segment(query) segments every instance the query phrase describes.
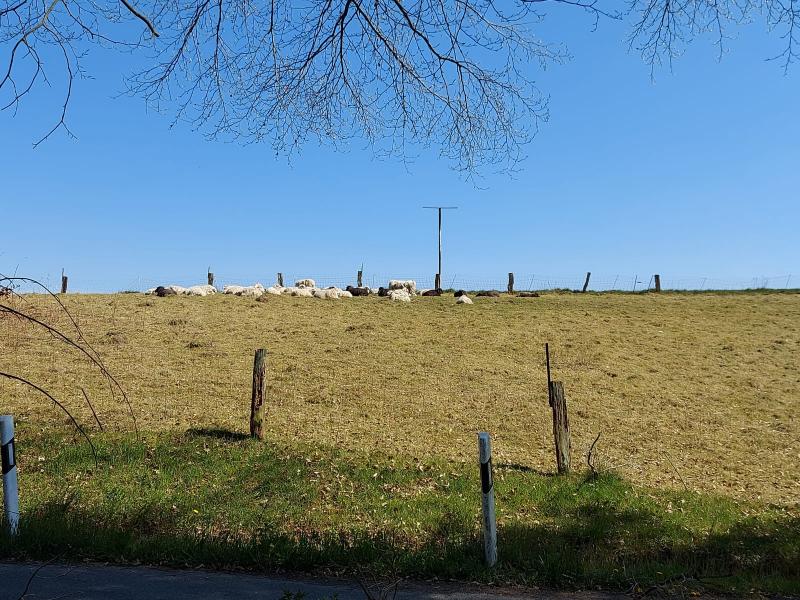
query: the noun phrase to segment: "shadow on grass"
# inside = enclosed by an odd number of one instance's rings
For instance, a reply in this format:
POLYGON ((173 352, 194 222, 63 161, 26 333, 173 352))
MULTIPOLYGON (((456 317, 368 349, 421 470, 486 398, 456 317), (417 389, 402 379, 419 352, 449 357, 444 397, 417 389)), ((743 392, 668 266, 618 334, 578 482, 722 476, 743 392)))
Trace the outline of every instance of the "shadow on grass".
POLYGON ((381 576, 443 577, 467 580, 515 582, 565 588, 600 586, 618 590, 656 586, 679 577, 688 578, 704 589, 747 592, 754 591, 800 594, 800 518, 792 518, 777 528, 749 520, 700 539, 675 542, 674 526, 649 511, 621 510, 604 503, 582 506, 556 525, 512 523, 501 525, 498 538, 500 561, 493 571, 482 566, 482 544, 474 525, 457 514, 444 513, 435 528, 419 540, 393 529, 369 530, 352 527, 318 532, 308 526, 288 533, 268 525, 246 534, 211 529, 190 533, 177 525, 173 515, 155 505, 113 518, 81 507, 71 502, 46 503, 23 516, 19 536, 13 541, 0 534, 0 557, 47 559, 68 552, 74 558, 180 566, 234 567, 262 571, 284 568, 309 571, 321 569, 381 576))
POLYGON ((496 470, 501 471, 505 470, 510 471, 516 471, 522 473, 528 473, 535 474, 541 477, 556 477, 559 475, 555 472, 539 470, 529 466, 515 463, 499 463, 493 466, 496 470))
POLYGON ((186 435, 190 437, 206 437, 228 441, 243 441, 251 438, 249 435, 241 432, 236 432, 219 428, 191 428, 186 431, 186 435))

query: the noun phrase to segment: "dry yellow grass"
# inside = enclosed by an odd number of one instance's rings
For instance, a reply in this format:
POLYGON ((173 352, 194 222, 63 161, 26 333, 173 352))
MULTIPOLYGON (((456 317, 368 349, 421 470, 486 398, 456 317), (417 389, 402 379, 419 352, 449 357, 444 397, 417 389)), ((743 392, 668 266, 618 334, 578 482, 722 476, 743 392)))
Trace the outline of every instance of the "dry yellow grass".
MULTIPOLYGON (((550 411, 547 405, 543 345, 548 340, 554 350, 554 378, 565 381, 572 429, 573 461, 579 463, 597 432, 603 432, 598 448, 601 463, 637 483, 718 492, 738 497, 794 505, 800 496, 800 294, 751 294, 575 295, 550 293, 536 299, 478 298, 472 306, 456 306, 452 297, 418 299, 408 305, 371 297, 337 301, 272 296, 263 303, 240 297, 153 298, 135 294, 66 296, 65 302, 130 395, 141 430, 183 430, 197 426, 247 430, 253 350, 260 346, 270 350, 268 435, 413 456, 433 454, 458 461, 475 461, 477 429, 493 432, 496 463, 513 463, 553 471, 550 411)), ((112 403, 103 382, 84 360, 46 336, 7 317, 0 319, 0 369, 26 376, 67 402, 85 424, 92 420, 78 387, 85 386, 107 428, 130 429, 132 424, 123 404, 112 403)), ((13 411, 27 428, 44 428, 63 420, 45 400, 19 385, 0 379, 0 412, 13 411)), ((66 326, 47 298, 27 296, 28 307, 66 326)))

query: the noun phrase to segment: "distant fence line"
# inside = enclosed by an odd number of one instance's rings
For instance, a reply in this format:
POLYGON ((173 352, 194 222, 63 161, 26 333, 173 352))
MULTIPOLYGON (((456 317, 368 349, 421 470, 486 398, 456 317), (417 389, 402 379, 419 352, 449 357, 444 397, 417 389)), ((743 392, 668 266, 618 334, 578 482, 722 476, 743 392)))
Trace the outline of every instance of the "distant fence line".
MULTIPOLYGON (((621 275, 591 274, 586 286, 587 272, 570 276, 554 276, 543 274, 513 273, 514 291, 583 290, 599 292, 607 291, 634 292, 657 288, 656 274, 638 275, 621 275)), ((732 278, 677 276, 660 273, 660 290, 697 291, 763 289, 788 289, 800 286, 800 278, 795 279, 791 274, 787 275, 732 278)), ((99 292, 142 291, 161 285, 178 285, 187 286, 207 283, 206 273, 200 269, 196 276, 162 277, 137 277, 125 284, 112 287, 106 282, 83 278, 77 273, 70 276, 69 292, 99 292)), ((509 282, 508 273, 495 276, 474 276, 455 273, 441 277, 441 286, 446 289, 483 290, 507 290, 509 282)), ((319 287, 357 285, 357 272, 355 268, 351 273, 335 275, 307 272, 282 272, 285 285, 292 285, 295 280, 309 278, 314 279, 319 287)), ((390 279, 414 279, 419 289, 434 288, 436 274, 423 275, 403 272, 392 274, 364 271, 362 278, 363 284, 372 287, 385 286, 390 279)), ((277 272, 256 275, 219 273, 214 273, 214 283, 219 289, 229 284, 249 285, 259 282, 266 286, 274 284, 277 280, 277 272)), ((41 282, 56 292, 62 284, 61 275, 48 275, 41 282)))

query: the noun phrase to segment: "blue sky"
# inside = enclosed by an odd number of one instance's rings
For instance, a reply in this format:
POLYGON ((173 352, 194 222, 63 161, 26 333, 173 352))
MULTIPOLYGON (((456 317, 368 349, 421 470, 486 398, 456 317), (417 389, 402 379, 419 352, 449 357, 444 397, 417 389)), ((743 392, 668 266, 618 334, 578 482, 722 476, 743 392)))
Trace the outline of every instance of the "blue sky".
POLYGON ((780 39, 767 37, 758 25, 742 30, 721 63, 709 41, 699 40, 668 70, 656 71, 655 82, 639 57, 626 51, 623 28, 607 21, 592 33, 592 21, 579 16, 547 23, 542 35, 552 40, 565 39, 574 58, 537 76, 539 87, 550 95, 551 118, 528 149, 516 175, 488 175, 475 186, 429 152, 407 165, 393 159, 376 159, 357 141, 345 151, 309 146, 289 161, 266 146, 210 142, 181 124, 171 127, 170 115, 149 113, 140 99, 118 96, 130 58, 98 52, 89 58, 94 78, 78 82, 68 120, 77 140, 60 133, 34 150, 31 146, 56 114, 58 97, 48 94, 37 95, 15 115, 0 112, 0 207, 4 224, 0 250, 0 272, 14 271, 55 281, 63 266, 77 290, 111 290, 132 287, 139 282, 200 282, 208 265, 227 280, 271 282, 275 272, 332 276, 355 271, 363 261, 367 272, 405 276, 436 272, 435 214, 420 207, 440 203, 460 206, 445 216, 445 274, 502 280, 509 271, 577 278, 588 270, 603 275, 730 278, 795 274, 800 283, 799 204, 797 200, 800 177, 800 74, 797 69, 784 76, 781 66, 764 60, 780 50, 780 39))

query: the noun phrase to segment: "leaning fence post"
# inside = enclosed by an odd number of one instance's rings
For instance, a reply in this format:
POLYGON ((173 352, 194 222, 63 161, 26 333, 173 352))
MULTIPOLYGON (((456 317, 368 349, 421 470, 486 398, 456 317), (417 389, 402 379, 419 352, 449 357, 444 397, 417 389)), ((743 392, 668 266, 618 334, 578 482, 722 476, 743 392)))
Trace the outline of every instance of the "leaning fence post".
POLYGON ((507 290, 510 295, 514 292, 514 273, 510 272, 508 274, 508 281, 507 290))
POLYGON ((62 268, 61 285, 61 294, 65 294, 67 293, 68 283, 68 277, 64 274, 64 270, 62 268))
POLYGON ((277 272, 277 282, 278 286, 283 287, 284 285, 283 274, 279 272, 278 274, 277 272))
POLYGON ((14 436, 13 416, 4 414, 0 418, 0 453, 2 457, 3 501, 5 519, 9 526, 9 530, 12 535, 17 533, 19 520, 19 499, 14 436))
POLYGON ((661 292, 661 282, 659 273, 654 275, 655 292, 661 292))
POLYGON ((571 444, 565 394, 562 381, 551 381, 549 343, 545 344, 548 390, 548 398, 553 414, 553 429, 556 458, 558 473, 563 474, 569 473, 571 458, 571 444))
POLYGON ((591 272, 587 272, 584 284, 582 290, 583 294, 584 293, 586 292, 588 287, 591 274, 591 272))
POLYGON ((210 266, 207 275, 207 282, 209 286, 213 286, 214 284, 214 273, 210 271, 210 266))
POLYGON ((358 270, 357 275, 357 287, 361 288, 363 286, 362 282, 363 272, 362 270, 358 270))
POLYGON ((435 273, 435 282, 434 289, 438 290, 441 289, 441 277, 439 273, 435 273))
POLYGON ((497 561, 497 539, 495 505, 492 470, 492 457, 490 436, 488 432, 479 432, 478 437, 480 473, 481 477, 483 525, 482 526, 486 566, 493 567, 497 561))
POLYGON ((266 349, 257 349, 254 356, 253 377, 251 404, 250 429, 250 433, 252 437, 256 437, 260 440, 264 440, 264 426, 265 402, 267 355, 266 349))

